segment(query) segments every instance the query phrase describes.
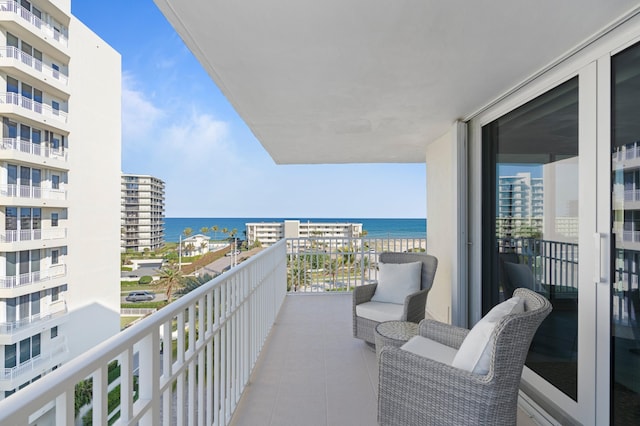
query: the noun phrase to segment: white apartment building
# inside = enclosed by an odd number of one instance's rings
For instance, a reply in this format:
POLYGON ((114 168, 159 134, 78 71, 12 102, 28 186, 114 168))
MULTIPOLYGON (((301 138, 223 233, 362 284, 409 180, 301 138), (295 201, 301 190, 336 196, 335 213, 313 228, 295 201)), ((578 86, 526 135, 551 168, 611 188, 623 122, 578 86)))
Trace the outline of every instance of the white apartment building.
POLYGON ((499 176, 498 181, 498 199, 497 230, 498 234, 505 237, 518 235, 526 227, 528 232, 542 231, 543 221, 544 191, 543 178, 533 178, 529 172, 520 172, 513 176, 499 176))
POLYGON ((282 222, 258 223, 245 223, 248 246, 258 241, 264 246, 269 246, 284 238, 357 238, 361 236, 362 232, 362 223, 340 223, 304 222, 297 220, 286 220, 282 222))
POLYGON ((165 198, 165 183, 160 179, 149 175, 123 174, 121 182, 121 249, 122 253, 129 250, 141 252, 146 249, 154 250, 164 246, 164 220, 165 198))
POLYGON ((2 123, 2 138, 0 142, 0 363, 0 400, 38 379, 73 357, 119 331, 118 254, 121 81, 120 55, 71 15, 70 0, 0 1, 0 119, 2 123))

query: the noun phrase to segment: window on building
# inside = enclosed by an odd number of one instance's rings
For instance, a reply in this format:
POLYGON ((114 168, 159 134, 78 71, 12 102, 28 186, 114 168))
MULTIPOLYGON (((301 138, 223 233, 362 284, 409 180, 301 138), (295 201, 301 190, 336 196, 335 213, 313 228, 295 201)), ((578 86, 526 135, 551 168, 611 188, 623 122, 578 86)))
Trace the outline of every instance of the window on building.
POLYGON ((52 327, 50 331, 51 335, 51 339, 56 338, 58 335, 58 326, 54 326, 56 327, 52 327))
POLYGON ((58 300, 59 300, 59 293, 60 291, 59 287, 55 287, 51 289, 51 301, 54 302, 58 300))
POLYGON ((54 227, 58 227, 59 214, 57 213, 51 213, 51 226, 54 227))
POLYGON ((52 175, 51 177, 52 181, 52 189, 59 189, 60 187, 60 176, 56 175, 52 175))
POLYGON ((19 344, 19 363, 21 364, 31 359, 31 338, 26 338, 28 339, 21 340, 19 344))
POLYGON ((5 230, 8 231, 14 231, 18 229, 17 224, 17 207, 6 207, 5 210, 5 230))
POLYGON ((59 262, 59 250, 56 249, 51 251, 51 264, 53 265, 57 265, 59 262))
POLYGON ((59 102, 55 101, 52 100, 51 103, 53 115, 59 115, 59 113, 60 107, 59 102))
POLYGON ((54 78, 59 79, 59 67, 57 64, 53 63, 51 65, 52 70, 52 74, 54 78))
POLYGON ((5 368, 12 368, 16 366, 17 365, 16 350, 17 349, 16 344, 12 344, 14 345, 5 345, 4 349, 5 355, 5 368))

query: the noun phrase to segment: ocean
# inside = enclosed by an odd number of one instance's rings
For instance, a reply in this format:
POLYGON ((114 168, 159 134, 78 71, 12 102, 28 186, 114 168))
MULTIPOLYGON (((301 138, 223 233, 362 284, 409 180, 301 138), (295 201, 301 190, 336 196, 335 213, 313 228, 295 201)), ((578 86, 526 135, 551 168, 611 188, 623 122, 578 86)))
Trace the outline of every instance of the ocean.
MULTIPOLYGON (((291 218, 303 222, 336 222, 363 223, 363 229, 368 232, 367 237, 372 238, 426 238, 426 219, 422 218, 409 219, 377 218, 291 218)), ((211 231, 208 235, 215 239, 222 239, 225 235, 221 232, 224 227, 230 230, 237 229, 238 238, 244 238, 245 224, 259 222, 282 222, 289 219, 279 218, 165 218, 165 242, 178 242, 180 235, 187 228, 191 228, 195 234, 200 233, 200 228, 218 226, 217 236, 211 231)))

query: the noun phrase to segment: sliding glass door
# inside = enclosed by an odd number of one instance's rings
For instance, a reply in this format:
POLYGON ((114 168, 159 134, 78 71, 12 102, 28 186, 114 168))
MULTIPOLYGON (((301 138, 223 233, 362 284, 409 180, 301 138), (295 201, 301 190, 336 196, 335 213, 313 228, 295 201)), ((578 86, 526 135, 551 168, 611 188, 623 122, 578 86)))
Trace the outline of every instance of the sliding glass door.
POLYGON ((578 399, 578 296, 581 283, 579 279, 579 145, 579 77, 574 77, 482 127, 483 177, 483 228, 482 232, 483 256, 482 310, 484 315, 494 305, 511 296, 516 288, 525 287, 544 295, 553 304, 553 311, 540 327, 531 346, 526 365, 536 373, 574 401, 578 399))
POLYGON ((621 425, 640 424, 640 297, 639 293, 640 267, 640 45, 635 45, 611 57, 611 187, 612 201, 611 224, 614 246, 612 252, 613 257, 610 301, 611 305, 611 412, 612 424, 621 425))

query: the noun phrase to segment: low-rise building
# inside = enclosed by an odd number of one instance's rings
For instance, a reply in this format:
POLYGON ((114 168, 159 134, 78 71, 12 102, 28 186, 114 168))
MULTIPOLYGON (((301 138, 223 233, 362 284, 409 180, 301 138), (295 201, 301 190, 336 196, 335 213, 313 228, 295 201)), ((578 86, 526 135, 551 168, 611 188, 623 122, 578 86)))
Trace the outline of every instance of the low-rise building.
POLYGON ((283 222, 277 222, 249 223, 245 224, 246 228, 247 241, 250 246, 258 240, 262 246, 269 246, 284 238, 357 238, 362 237, 362 223, 331 222, 302 222, 298 220, 286 220, 283 222))

